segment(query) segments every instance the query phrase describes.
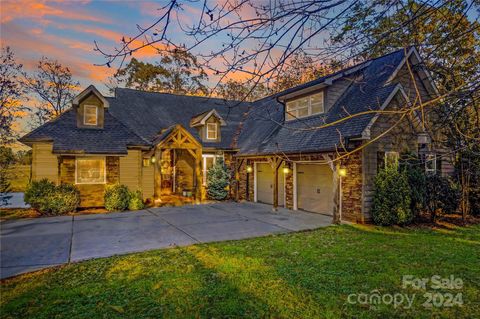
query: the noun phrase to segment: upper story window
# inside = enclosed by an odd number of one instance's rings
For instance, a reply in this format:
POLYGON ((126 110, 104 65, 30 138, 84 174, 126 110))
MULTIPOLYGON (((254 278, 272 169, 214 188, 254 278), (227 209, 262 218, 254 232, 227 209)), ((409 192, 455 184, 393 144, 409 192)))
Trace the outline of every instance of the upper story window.
POLYGON ((207 123, 206 130, 206 136, 207 140, 216 140, 218 135, 217 133, 218 127, 217 123, 207 123))
POLYGON ((94 105, 85 105, 84 108, 84 125, 90 125, 95 126, 97 125, 98 111, 98 107, 94 105))
POLYGON ((286 102, 286 119, 289 120, 305 117, 317 114, 324 113, 324 93, 322 90, 321 92, 286 102))

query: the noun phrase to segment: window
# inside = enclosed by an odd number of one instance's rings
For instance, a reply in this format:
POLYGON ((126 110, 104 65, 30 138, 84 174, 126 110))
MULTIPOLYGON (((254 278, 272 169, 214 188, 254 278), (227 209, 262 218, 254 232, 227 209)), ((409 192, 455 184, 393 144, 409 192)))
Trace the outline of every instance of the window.
POLYGON ((393 166, 398 167, 399 163, 399 154, 400 153, 391 151, 385 152, 380 152, 382 151, 378 152, 377 153, 377 172, 386 167, 390 167, 393 166))
POLYGON ((427 153, 425 156, 425 172, 428 173, 435 173, 436 171, 436 155, 433 153, 427 153))
POLYGON ((101 184, 105 183, 106 179, 106 165, 104 157, 76 157, 76 184, 101 184))
POLYGON ((148 167, 150 166, 150 162, 151 162, 150 158, 143 158, 143 167, 148 167))
POLYGON ((287 102, 286 105, 286 119, 289 120, 305 117, 317 114, 324 113, 324 95, 323 91, 318 93, 287 102))
POLYGON ((202 155, 203 165, 203 185, 206 185, 207 173, 209 168, 210 169, 216 162, 217 158, 221 158, 223 156, 221 155, 208 154, 204 154, 202 155))
POLYGON ((216 140, 217 138, 217 123, 207 123, 207 139, 210 140, 216 140))
POLYGON ((84 125, 97 125, 97 116, 98 110, 97 106, 93 105, 85 105, 84 108, 84 125))
POLYGON ((399 161, 399 154, 398 152, 388 151, 390 152, 385 152, 385 167, 390 167, 395 166, 393 167, 398 167, 399 161))

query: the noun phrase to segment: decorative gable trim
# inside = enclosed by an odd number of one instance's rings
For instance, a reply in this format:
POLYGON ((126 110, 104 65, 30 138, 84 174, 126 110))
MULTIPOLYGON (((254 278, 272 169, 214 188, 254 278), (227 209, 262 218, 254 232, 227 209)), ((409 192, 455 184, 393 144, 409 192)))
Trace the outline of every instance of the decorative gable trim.
MULTIPOLYGON (((404 90, 402 84, 397 84, 393 91, 390 94, 382 105, 379 110, 384 110, 390 103, 399 92, 405 100, 409 106, 413 106, 408 96, 404 90)), ((371 128, 377 120, 380 115, 378 112, 370 121, 362 133, 362 139, 371 139, 371 131, 370 133, 371 128)), ((421 119, 420 118, 417 112, 413 112, 413 119, 417 124, 421 124, 421 119)), ((422 129, 422 133, 427 133, 424 127, 421 125, 420 126, 422 129)))
MULTIPOLYGON (((381 106, 379 110, 380 111, 384 110, 391 102, 395 96, 400 92, 402 96, 410 107, 411 103, 408 97, 401 84, 397 84, 393 90, 381 106)), ((371 137, 371 129, 375 122, 376 122, 380 115, 380 113, 377 113, 370 121, 368 125, 365 128, 362 133, 362 139, 370 139, 371 137)), ((419 121, 420 121, 416 112, 414 118, 419 121)))
POLYGON ((221 126, 226 126, 227 124, 226 122, 215 109, 212 109, 212 110, 206 113, 202 116, 198 118, 194 118, 190 123, 191 127, 195 127, 205 125, 206 122, 211 116, 215 116, 219 121, 221 126))
POLYGON ((195 137, 194 137, 181 125, 177 124, 168 128, 163 132, 159 136, 154 142, 157 149, 162 147, 171 148, 198 149, 202 147, 195 137))
POLYGON ((435 84, 431 75, 427 68, 424 65, 423 60, 415 47, 412 47, 407 53, 406 55, 399 64, 395 70, 391 75, 386 82, 387 84, 392 82, 409 59, 413 56, 419 62, 415 63, 420 67, 420 71, 424 76, 420 78, 422 81, 427 82, 426 88, 430 91, 429 93, 436 96, 440 95, 438 89, 435 84), (428 81, 423 80, 427 79, 428 81))
POLYGON ((104 108, 108 108, 109 107, 109 103, 104 97, 96 88, 94 85, 90 85, 84 90, 80 93, 74 98, 72 103, 74 107, 78 107, 81 101, 85 98, 90 94, 93 94, 99 98, 103 104, 104 108))

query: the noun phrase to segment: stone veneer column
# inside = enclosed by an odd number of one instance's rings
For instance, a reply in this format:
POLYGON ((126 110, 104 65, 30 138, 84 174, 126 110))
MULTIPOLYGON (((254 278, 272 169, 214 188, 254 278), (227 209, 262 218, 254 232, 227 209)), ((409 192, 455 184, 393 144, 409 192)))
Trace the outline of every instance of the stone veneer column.
POLYGON ((362 155, 361 151, 357 151, 341 161, 341 166, 347 169, 346 177, 342 177, 342 220, 345 220, 358 223, 364 223, 365 221, 362 212, 362 155))

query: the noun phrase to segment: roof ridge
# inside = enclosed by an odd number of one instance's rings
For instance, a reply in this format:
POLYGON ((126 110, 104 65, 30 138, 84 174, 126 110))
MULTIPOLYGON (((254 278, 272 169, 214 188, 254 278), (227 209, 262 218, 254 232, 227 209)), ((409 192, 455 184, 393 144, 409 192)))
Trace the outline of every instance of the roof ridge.
MULTIPOLYGON (((269 98, 273 98, 281 95, 288 91, 295 91, 295 89, 302 86, 306 86, 310 83, 318 81, 321 79, 327 80, 331 77, 335 76, 347 71, 363 65, 364 64, 370 63, 376 60, 387 57, 394 54, 405 50, 405 48, 400 48, 391 52, 377 57, 371 58, 361 62, 352 65, 341 69, 337 71, 321 76, 317 78, 297 85, 281 91, 261 98, 252 102, 253 103, 259 102, 265 100, 269 98)), ((411 48, 412 47, 407 47, 407 53, 411 48)))
MULTIPOLYGON (((190 97, 203 99, 208 100, 224 101, 228 102, 243 103, 252 103, 247 101, 232 100, 219 97, 203 96, 198 95, 180 94, 165 92, 159 92, 142 90, 131 88, 118 87, 114 89, 117 90, 126 90, 138 92, 143 93, 153 94, 164 95, 168 95, 182 97, 190 97)), ((116 94, 113 98, 117 98, 116 94)))

